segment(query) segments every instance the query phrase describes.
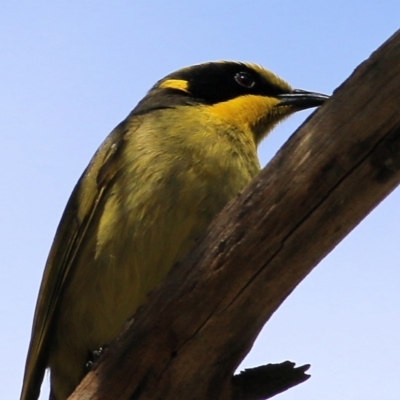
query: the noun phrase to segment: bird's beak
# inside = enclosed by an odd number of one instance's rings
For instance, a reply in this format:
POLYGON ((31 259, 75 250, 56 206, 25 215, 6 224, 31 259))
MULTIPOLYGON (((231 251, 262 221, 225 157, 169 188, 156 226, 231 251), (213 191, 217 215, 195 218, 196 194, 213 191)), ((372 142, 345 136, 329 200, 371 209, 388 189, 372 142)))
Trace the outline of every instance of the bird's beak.
POLYGON ((294 89, 291 93, 281 94, 276 97, 280 100, 279 106, 290 106, 300 110, 319 106, 323 104, 330 96, 318 93, 310 92, 298 89, 294 89))

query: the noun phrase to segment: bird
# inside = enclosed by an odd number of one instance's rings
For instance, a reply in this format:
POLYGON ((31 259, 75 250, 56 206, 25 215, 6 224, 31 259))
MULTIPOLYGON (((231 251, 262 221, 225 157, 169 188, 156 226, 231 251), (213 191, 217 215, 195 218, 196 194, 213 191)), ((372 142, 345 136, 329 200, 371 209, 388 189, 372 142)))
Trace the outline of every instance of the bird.
POLYGON ((293 88, 275 74, 257 64, 232 61, 217 61, 193 65, 177 70, 157 82, 127 117, 107 137, 96 152, 74 188, 63 213, 46 263, 36 305, 20 400, 37 400, 45 372, 50 369, 50 400, 64 400, 72 393, 87 372, 87 364, 91 354, 117 337, 125 323, 166 275, 190 250, 225 204, 239 193, 261 171, 256 148, 277 124, 294 112, 322 105, 330 96, 293 88))

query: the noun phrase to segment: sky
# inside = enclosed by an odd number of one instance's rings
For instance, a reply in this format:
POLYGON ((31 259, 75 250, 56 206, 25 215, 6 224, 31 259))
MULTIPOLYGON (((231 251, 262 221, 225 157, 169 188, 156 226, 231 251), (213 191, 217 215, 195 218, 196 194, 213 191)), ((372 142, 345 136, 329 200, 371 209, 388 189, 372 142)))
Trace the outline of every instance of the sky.
MULTIPOLYGON (((108 2, 101 0, 36 2, 3 2, 0 6, 0 35, 1 57, 0 69, 1 103, 0 112, 2 191, 0 202, 0 238, 2 257, 0 288, 0 313, 2 322, 0 330, 0 399, 18 399, 36 299, 44 266, 59 220, 72 189, 96 149, 109 132, 124 118, 157 80, 178 68, 200 62, 225 59, 256 62, 273 71, 297 88, 331 94, 353 71, 362 62, 398 29, 400 13, 399 0, 325 2, 316 0, 222 1, 162 1, 146 0, 108 2)), ((400 346, 398 333, 400 329, 400 244, 400 192, 396 189, 326 257, 286 300, 263 329, 241 368, 288 360, 301 364, 311 363, 311 380, 276 397, 283 400, 343 399, 394 400, 400 399, 400 346)), ((282 124, 261 144, 259 155, 263 166, 311 112, 304 110, 282 124)), ((41 399, 47 398, 48 382, 47 376, 41 399)))

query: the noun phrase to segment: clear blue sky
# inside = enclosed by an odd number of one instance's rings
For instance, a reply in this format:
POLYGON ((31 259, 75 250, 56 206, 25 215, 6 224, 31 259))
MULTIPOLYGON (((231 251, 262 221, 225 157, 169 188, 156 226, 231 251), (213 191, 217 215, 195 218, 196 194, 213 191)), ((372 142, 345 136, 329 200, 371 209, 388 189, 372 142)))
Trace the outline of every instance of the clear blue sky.
MULTIPOLYGON (((330 93, 364 60, 398 28, 400 19, 400 4, 398 0, 353 2, 338 0, 334 2, 281 0, 259 1, 162 1, 146 0, 126 1, 26 1, 4 2, 0 7, 1 62, 0 67, 1 102, 0 113, 0 163, 2 178, 0 239, 2 255, 0 290, 0 313, 2 322, 0 332, 0 399, 18 399, 36 298, 45 261, 60 217, 72 188, 97 147, 114 126, 122 120, 157 79, 180 67, 204 61, 226 59, 257 62, 272 70, 298 88, 330 93)), ((400 193, 396 190, 354 230, 306 279, 287 300, 264 329, 243 366, 252 366, 289 359, 301 363, 312 363, 311 380, 279 396, 283 400, 339 399, 398 400, 400 396, 400 320, 400 244, 400 193)), ((260 157, 264 165, 309 113, 302 112, 283 124, 265 141, 260 150, 260 157)))

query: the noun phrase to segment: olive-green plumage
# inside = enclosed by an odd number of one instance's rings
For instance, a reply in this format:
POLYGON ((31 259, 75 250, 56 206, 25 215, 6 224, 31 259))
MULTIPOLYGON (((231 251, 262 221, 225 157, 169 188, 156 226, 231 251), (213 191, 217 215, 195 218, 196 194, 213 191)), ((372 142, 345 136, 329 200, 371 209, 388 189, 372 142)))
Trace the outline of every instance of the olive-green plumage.
POLYGON ((74 189, 62 217, 46 266, 38 298, 26 366, 21 400, 33 400, 38 398, 45 369, 50 368, 52 400, 65 400, 85 375, 85 365, 91 352, 112 341, 120 332, 124 323, 145 300, 149 291, 155 287, 172 267, 183 258, 214 217, 260 170, 256 152, 257 145, 278 122, 295 111, 320 105, 328 96, 296 90, 270 72, 253 64, 230 62, 215 62, 192 66, 173 73, 158 82, 125 120, 106 139, 95 155, 74 189))

